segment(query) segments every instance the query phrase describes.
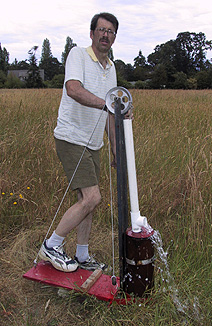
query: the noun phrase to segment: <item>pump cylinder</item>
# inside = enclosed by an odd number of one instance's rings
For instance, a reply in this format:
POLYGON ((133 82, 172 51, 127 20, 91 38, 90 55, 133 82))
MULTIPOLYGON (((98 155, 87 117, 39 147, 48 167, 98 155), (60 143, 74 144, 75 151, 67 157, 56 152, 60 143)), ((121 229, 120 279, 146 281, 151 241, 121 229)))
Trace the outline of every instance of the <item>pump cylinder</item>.
POLYGON ((149 231, 142 227, 142 231, 138 233, 133 233, 132 228, 128 228, 126 232, 126 264, 124 280, 123 285, 124 291, 129 294, 133 294, 136 296, 142 297, 145 293, 146 296, 154 286, 154 280, 153 276, 154 272, 154 247, 150 237, 154 234, 154 230, 149 231))

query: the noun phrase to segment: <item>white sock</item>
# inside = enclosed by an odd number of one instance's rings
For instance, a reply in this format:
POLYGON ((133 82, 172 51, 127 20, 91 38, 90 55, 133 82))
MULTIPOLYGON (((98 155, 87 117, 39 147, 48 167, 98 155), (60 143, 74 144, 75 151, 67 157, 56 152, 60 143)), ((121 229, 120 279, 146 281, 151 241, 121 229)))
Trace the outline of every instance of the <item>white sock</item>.
POLYGON ((60 246, 63 243, 64 237, 62 237, 56 234, 55 231, 54 231, 51 236, 46 242, 47 247, 52 248, 56 246, 60 246))
POLYGON ((88 249, 88 245, 81 245, 77 244, 76 252, 76 256, 79 262, 83 262, 87 260, 89 257, 88 249))

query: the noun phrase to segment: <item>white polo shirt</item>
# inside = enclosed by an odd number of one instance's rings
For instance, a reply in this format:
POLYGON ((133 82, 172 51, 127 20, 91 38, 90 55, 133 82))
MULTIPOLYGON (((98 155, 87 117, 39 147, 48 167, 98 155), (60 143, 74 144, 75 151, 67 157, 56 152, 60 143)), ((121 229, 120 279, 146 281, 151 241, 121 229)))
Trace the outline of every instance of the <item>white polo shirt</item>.
POLYGON ((83 87, 100 98, 104 99, 108 91, 112 88, 117 86, 116 72, 114 64, 108 59, 107 65, 105 69, 98 60, 91 46, 87 48, 73 47, 69 54, 66 61, 65 77, 62 97, 58 114, 57 125, 54 131, 54 135, 57 139, 64 140, 68 142, 88 147, 93 150, 99 150, 103 145, 103 138, 107 116, 107 112, 97 109, 84 106, 80 104, 70 97, 67 94, 65 85, 68 80, 76 80, 80 81, 83 87), (98 119, 102 113, 101 120, 97 123, 98 119), (94 130, 94 133, 91 139, 90 138, 94 130))

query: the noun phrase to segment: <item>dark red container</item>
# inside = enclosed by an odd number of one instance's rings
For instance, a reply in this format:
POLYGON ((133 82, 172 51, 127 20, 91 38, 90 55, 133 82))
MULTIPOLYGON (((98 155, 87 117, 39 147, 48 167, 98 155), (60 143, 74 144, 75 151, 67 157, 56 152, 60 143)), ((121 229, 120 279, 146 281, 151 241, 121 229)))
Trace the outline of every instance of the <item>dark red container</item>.
POLYGON ((148 230, 143 227, 141 232, 137 233, 132 232, 132 228, 128 228, 126 232, 126 271, 123 283, 123 288, 126 293, 141 297, 148 294, 154 285, 154 280, 153 276, 154 272, 154 248, 153 244, 151 240, 151 236, 153 235, 154 231, 153 229, 148 230))

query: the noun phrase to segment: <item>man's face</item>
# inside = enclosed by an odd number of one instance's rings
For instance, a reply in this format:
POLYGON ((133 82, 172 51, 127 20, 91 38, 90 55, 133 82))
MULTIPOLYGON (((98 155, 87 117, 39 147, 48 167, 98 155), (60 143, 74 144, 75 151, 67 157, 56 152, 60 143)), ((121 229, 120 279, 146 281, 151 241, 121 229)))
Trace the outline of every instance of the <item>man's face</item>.
POLYGON ((108 52, 110 49, 115 40, 115 38, 116 36, 112 33, 109 32, 115 32, 115 29, 112 23, 102 18, 99 18, 97 24, 96 28, 95 30, 90 32, 90 36, 92 40, 92 46, 96 51, 104 53, 108 53, 108 52), (105 32, 104 30, 102 31, 101 29, 105 29, 105 32))

